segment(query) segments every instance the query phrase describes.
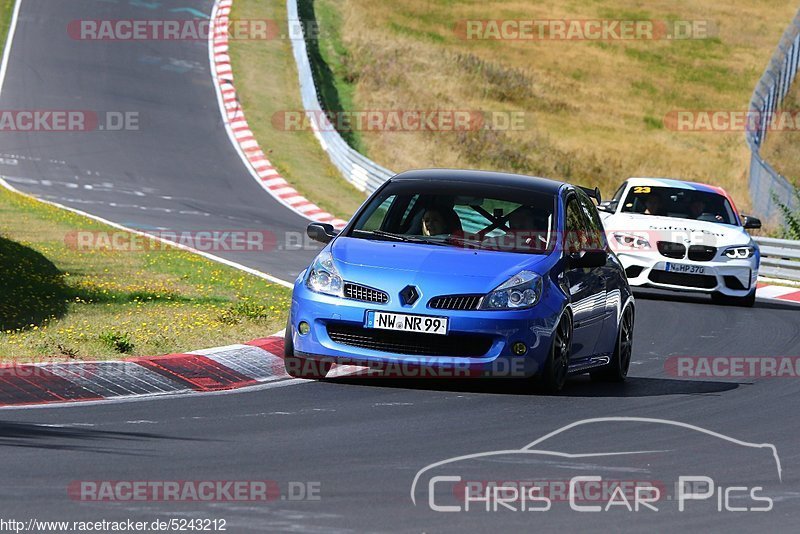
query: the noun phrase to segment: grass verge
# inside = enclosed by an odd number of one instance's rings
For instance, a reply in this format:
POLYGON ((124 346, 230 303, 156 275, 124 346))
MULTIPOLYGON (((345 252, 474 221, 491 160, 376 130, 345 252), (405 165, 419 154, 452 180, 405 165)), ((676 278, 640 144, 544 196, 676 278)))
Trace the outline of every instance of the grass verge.
MULTIPOLYGON (((329 4, 315 2, 314 0, 298 0, 298 13, 301 20, 308 21, 316 21, 316 26, 320 32, 325 32, 324 37, 307 39, 306 43, 309 56, 309 61, 317 86, 322 109, 333 112, 340 112, 354 109, 355 72, 352 66, 352 59, 342 41, 341 30, 343 24, 340 11, 329 4)), ((344 129, 339 132, 347 143, 359 152, 366 154, 366 148, 361 141, 360 131, 344 129)))
POLYGON ((745 210, 749 207, 746 170, 749 156, 741 131, 684 132, 674 130, 665 119, 677 111, 745 111, 753 88, 797 7, 785 3, 736 0, 710 0, 699 3, 686 0, 655 0, 644 5, 638 0, 599 0, 592 2, 532 2, 524 0, 473 2, 462 0, 410 0, 391 4, 381 0, 315 0, 316 12, 342 24, 333 35, 322 28, 320 50, 333 49, 346 61, 348 83, 342 83, 335 64, 331 70, 340 94, 352 94, 353 109, 520 111, 525 114, 525 128, 455 132, 362 132, 361 141, 367 153, 380 164, 397 171, 421 167, 473 167, 535 174, 601 187, 607 196, 627 176, 670 176, 714 183, 725 187, 745 210), (582 41, 465 39, 455 29, 460 21, 502 20, 601 20, 710 21, 711 35, 699 40, 586 40, 582 41))
MULTIPOLYGON (((307 198, 322 208, 346 220, 364 202, 365 196, 343 179, 310 131, 286 131, 273 123, 273 119, 285 111, 296 112, 303 110, 299 94, 298 77, 290 40, 286 39, 268 40, 230 40, 230 52, 237 92, 251 129, 267 156, 286 179, 307 198)), ((285 26, 287 17, 285 2, 265 2, 261 0, 235 0, 231 19, 275 20, 285 26)))
POLYGON ((53 207, 0 187, 0 354, 1 360, 103 359, 118 358, 122 355, 156 355, 235 343, 268 335, 284 327, 290 298, 288 289, 234 269, 150 240, 132 240, 131 235, 70 212, 53 207), (137 242, 141 244, 130 251, 94 249, 84 250, 77 246, 76 232, 105 232, 120 236, 122 243, 137 242))

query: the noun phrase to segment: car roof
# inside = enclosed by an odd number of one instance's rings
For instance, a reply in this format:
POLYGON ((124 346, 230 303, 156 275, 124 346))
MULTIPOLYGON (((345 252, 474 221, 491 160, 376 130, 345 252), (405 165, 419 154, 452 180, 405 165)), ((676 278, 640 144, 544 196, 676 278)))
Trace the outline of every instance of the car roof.
POLYGON ((423 169, 403 172, 391 178, 392 182, 418 181, 443 182, 451 183, 456 182, 528 189, 550 194, 556 195, 566 183, 544 178, 508 173, 489 171, 445 169, 423 169))
POLYGON ((716 193, 728 197, 727 193, 723 188, 702 183, 676 179, 668 178, 638 177, 628 178, 627 182, 634 186, 657 186, 677 188, 716 193))

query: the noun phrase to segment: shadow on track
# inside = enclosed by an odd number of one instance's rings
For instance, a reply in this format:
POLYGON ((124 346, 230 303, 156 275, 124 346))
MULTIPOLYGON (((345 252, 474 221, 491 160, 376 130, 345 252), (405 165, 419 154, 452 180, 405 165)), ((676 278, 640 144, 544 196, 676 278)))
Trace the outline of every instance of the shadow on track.
POLYGON ((148 455, 143 447, 133 447, 132 444, 155 440, 202 441, 197 439, 175 437, 152 433, 132 432, 103 431, 84 428, 27 423, 5 422, 0 421, 0 447, 20 447, 70 451, 80 451, 98 453, 144 456, 148 455), (125 443, 124 447, 99 446, 101 444, 120 444, 125 443))
MULTIPOLYGON (((665 378, 648 378, 630 377, 622 384, 590 382, 588 376, 570 377, 562 392, 556 396, 567 397, 645 397, 671 395, 718 394, 738 388, 740 383, 713 381, 683 380, 665 378)), ((351 375, 323 380, 332 384, 344 384, 352 386, 408 389, 504 395, 546 396, 528 380, 507 378, 496 379, 437 379, 383 378, 379 376, 351 375)))

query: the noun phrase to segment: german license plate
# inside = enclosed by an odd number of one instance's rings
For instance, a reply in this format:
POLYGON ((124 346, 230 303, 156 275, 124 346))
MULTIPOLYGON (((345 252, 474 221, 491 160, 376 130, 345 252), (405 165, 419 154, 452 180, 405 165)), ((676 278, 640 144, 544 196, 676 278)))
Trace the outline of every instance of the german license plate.
POLYGON ((367 314, 365 327, 370 328, 401 331, 416 332, 443 335, 447 335, 448 318, 442 317, 404 314, 376 311, 368 311, 367 314))
POLYGON ((686 264, 680 264, 666 262, 666 271, 671 272, 683 273, 694 274, 704 274, 706 268, 703 266, 690 265, 686 264))

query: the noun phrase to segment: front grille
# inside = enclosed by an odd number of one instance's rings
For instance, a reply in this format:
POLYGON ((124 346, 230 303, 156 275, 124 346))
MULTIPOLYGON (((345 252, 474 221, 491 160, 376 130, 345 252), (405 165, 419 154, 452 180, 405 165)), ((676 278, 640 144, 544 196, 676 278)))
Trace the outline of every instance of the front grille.
POLYGON ((455 310, 474 310, 478 308, 482 295, 451 295, 447 296, 440 296, 432 298, 429 303, 429 307, 436 309, 455 310))
POLYGON ((664 284, 705 289, 710 289, 716 287, 717 281, 715 276, 661 271, 654 270, 649 274, 649 279, 654 282, 664 284))
POLYGON ((676 259, 683 259, 686 254, 686 249, 685 245, 678 243, 659 241, 657 243, 657 247, 661 255, 671 258, 676 259))
POLYGON ((344 296, 349 299, 367 302, 378 303, 384 304, 388 302, 389 298, 388 294, 382 291, 358 284, 347 282, 344 285, 344 296))
POLYGON ((688 259, 695 261, 711 261, 716 255, 717 250, 715 247, 700 245, 691 245, 688 250, 688 259))
POLYGON ((328 323, 327 328, 327 333, 334 342, 341 344, 384 352, 399 354, 433 356, 478 357, 485 355, 492 345, 492 338, 484 335, 464 334, 454 334, 440 335, 365 328, 359 325, 353 325, 341 323, 328 323))

